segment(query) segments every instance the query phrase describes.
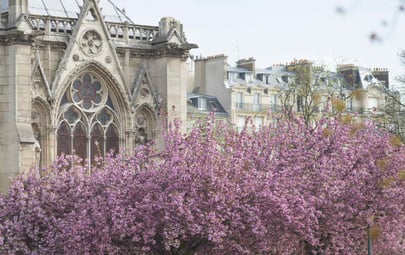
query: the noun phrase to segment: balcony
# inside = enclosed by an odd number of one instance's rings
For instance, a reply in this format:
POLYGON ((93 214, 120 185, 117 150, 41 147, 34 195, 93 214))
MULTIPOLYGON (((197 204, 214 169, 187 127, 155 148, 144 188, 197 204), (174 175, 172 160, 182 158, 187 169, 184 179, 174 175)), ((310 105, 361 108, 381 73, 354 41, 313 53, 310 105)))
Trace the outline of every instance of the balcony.
POLYGON ((281 111, 281 107, 280 105, 270 104, 261 104, 243 103, 235 103, 234 108, 236 111, 241 112, 249 112, 253 113, 255 112, 257 113, 262 112, 266 112, 270 111, 275 112, 279 112, 281 111))

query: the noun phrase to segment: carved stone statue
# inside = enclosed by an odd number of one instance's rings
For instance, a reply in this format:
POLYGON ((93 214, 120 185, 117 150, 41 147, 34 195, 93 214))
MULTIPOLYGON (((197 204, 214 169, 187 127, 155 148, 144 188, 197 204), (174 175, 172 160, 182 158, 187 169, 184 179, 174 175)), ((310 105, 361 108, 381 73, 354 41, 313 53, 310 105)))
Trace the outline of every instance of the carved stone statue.
POLYGON ((41 148, 40 144, 38 140, 39 138, 39 134, 38 132, 34 132, 35 141, 33 145, 33 161, 32 165, 34 168, 38 168, 39 166, 41 154, 41 148))

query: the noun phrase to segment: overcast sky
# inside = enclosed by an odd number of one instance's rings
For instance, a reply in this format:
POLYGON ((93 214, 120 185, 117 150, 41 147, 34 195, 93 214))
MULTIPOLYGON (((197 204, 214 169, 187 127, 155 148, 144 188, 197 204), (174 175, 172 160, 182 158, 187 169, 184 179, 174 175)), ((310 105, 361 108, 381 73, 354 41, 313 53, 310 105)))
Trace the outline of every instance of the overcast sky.
POLYGON ((191 51, 192 55, 205 56, 220 54, 226 54, 229 64, 234 65, 237 59, 252 57, 256 58, 256 67, 264 68, 273 64, 284 63, 303 58, 311 60, 318 64, 323 64, 334 70, 336 64, 352 64, 372 68, 389 68, 391 77, 405 72, 405 67, 399 61, 398 54, 401 49, 405 49, 405 11, 400 12, 398 7, 401 2, 405 5, 405 0, 260 0, 151 0, 145 1, 123 0, 113 0, 119 6, 124 6, 127 14, 136 24, 151 25, 157 25, 161 17, 170 16, 182 22, 188 42, 198 44, 199 48, 191 51), (382 41, 370 41, 369 36, 373 31, 382 36, 382 41), (345 12, 337 11, 340 6, 345 12))

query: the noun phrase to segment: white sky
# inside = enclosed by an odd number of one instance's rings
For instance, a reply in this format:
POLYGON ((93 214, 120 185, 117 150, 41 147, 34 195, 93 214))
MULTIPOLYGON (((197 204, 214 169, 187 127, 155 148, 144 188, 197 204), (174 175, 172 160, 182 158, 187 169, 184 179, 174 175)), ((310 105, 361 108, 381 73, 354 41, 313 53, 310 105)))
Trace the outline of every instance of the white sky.
POLYGON ((205 56, 220 54, 228 55, 228 61, 233 67, 237 59, 252 57, 256 58, 256 67, 264 68, 273 64, 285 63, 297 59, 305 58, 313 61, 317 64, 324 64, 334 71, 336 64, 352 64, 372 68, 389 68, 391 79, 398 74, 405 74, 405 66, 401 64, 398 55, 399 51, 405 48, 405 11, 399 12, 398 7, 401 2, 405 5, 405 0, 222 0, 149 0, 145 1, 125 0, 113 0, 119 6, 124 6, 127 14, 136 24, 151 25, 157 25, 161 17, 170 16, 180 21, 183 25, 188 42, 198 44, 199 48, 191 51, 192 55, 205 56), (370 42, 369 35, 374 31, 384 36, 381 42, 370 42), (345 14, 339 14, 336 10, 340 6, 348 10, 345 14), (386 25, 382 25, 385 19, 386 25))

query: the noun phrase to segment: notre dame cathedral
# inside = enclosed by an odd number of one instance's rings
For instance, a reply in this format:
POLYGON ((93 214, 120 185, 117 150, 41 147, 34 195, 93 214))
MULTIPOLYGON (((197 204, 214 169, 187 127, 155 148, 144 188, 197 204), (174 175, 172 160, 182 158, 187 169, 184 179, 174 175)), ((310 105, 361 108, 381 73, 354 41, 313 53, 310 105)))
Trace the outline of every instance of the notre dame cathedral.
POLYGON ((21 172, 33 167, 46 167, 59 155, 74 153, 90 161, 97 155, 122 149, 129 153, 138 144, 153 141, 160 142, 161 119, 175 119, 186 120, 187 84, 189 51, 197 46, 186 41, 181 22, 169 17, 162 18, 157 26, 135 24, 125 13, 108 0, 0 0, 0 182, 0 190, 4 192, 8 187, 11 178, 21 172))

